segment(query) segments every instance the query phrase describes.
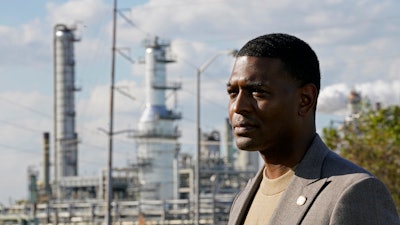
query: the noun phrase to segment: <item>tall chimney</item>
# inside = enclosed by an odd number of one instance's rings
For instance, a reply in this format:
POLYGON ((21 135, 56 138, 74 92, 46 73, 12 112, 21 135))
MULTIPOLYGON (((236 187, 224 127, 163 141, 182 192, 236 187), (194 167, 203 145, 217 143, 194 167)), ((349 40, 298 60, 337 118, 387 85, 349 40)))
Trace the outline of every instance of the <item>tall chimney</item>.
POLYGON ((44 132, 43 135, 43 179, 45 194, 48 196, 50 196, 50 144, 49 139, 50 141, 50 136, 49 132, 44 132))

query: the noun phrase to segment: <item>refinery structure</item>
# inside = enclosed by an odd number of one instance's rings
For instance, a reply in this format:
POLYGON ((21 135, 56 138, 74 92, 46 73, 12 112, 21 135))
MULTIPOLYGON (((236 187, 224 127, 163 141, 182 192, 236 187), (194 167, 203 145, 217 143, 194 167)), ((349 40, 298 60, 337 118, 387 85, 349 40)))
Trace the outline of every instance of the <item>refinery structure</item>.
MULTIPOLYGON (((166 65, 176 62, 170 53, 170 44, 157 38, 152 38, 145 41, 144 73, 146 101, 146 105, 138 124, 132 136, 135 140, 137 153, 136 163, 127 165, 122 168, 112 168, 112 197, 111 220, 113 224, 226 224, 231 203, 237 193, 246 183, 249 177, 253 176, 258 169, 258 153, 238 152, 233 144, 232 131, 228 119, 225 128, 225 139, 221 140, 221 131, 214 130, 209 133, 201 133, 201 145, 199 159, 199 188, 195 187, 196 172, 195 168, 196 156, 181 152, 179 119, 183 116, 175 107, 169 108, 166 104, 166 92, 176 93, 181 89, 181 83, 167 81, 166 65), (224 140, 225 149, 220 149, 224 140), (197 193, 200 200, 196 201, 197 193)), ((106 169, 102 170, 99 176, 87 177, 79 176, 78 172, 79 158, 78 134, 75 129, 75 110, 74 93, 78 90, 74 83, 75 78, 74 43, 78 40, 74 34, 74 28, 59 24, 54 27, 54 133, 43 133, 43 169, 39 180, 37 171, 29 170, 29 197, 26 203, 13 205, 1 208, 0 217, 0 224, 104 224, 106 216, 107 178, 106 169), (50 177, 50 164, 54 168, 53 177, 50 177), (50 141, 53 136, 53 149, 51 149, 50 141)))

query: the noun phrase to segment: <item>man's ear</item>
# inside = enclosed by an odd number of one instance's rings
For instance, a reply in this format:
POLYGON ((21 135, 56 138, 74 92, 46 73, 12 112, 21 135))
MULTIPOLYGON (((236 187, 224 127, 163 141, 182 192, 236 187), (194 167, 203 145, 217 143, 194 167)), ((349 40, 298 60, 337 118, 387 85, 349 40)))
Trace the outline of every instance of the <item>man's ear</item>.
POLYGON ((316 86, 310 83, 300 87, 299 92, 300 96, 299 103, 298 115, 303 117, 310 113, 314 113, 314 109, 316 108, 318 92, 316 86))

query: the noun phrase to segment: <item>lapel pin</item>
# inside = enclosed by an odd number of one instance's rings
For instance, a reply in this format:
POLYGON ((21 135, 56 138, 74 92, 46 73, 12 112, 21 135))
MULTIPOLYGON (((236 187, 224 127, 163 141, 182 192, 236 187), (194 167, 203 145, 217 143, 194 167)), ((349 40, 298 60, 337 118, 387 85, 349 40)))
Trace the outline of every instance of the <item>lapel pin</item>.
POLYGON ((307 199, 305 196, 302 195, 298 197, 297 200, 296 204, 300 206, 305 204, 307 199))

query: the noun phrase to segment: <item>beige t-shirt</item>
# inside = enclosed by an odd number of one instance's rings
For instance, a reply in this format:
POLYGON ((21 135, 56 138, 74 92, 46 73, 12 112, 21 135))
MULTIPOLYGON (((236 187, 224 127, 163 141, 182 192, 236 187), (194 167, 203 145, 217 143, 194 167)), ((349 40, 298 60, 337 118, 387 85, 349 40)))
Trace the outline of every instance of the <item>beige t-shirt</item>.
POLYGON ((264 168, 263 177, 260 186, 257 192, 251 205, 245 220, 244 225, 264 225, 268 224, 271 217, 282 195, 286 189, 290 182, 294 174, 294 170, 290 170, 283 175, 275 179, 270 179, 266 176, 266 172, 264 168))

